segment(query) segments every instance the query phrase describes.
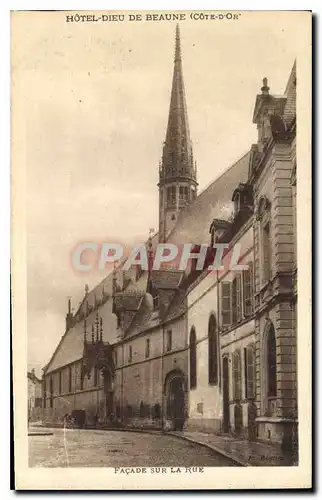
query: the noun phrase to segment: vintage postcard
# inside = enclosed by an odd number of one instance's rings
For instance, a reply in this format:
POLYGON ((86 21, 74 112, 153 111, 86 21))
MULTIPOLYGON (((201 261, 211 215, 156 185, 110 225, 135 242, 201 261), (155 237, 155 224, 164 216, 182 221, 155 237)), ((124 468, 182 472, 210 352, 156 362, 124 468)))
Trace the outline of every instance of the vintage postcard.
POLYGON ((12 269, 15 454, 16 489, 81 490, 310 488, 311 484, 311 197, 311 12, 301 11, 84 11, 11 12, 12 164, 12 269))

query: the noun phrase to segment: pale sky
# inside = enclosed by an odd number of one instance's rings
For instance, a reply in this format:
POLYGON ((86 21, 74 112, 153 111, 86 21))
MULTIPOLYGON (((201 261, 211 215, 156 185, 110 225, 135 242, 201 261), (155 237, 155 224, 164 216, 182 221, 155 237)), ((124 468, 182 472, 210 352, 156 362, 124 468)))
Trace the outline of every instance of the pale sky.
MULTIPOLYGON (((39 376, 64 332, 67 297, 71 296, 75 310, 83 296, 85 282, 93 288, 103 277, 102 273, 76 274, 70 266, 70 255, 76 243, 86 241, 123 241, 128 244, 146 239, 150 228, 158 229, 158 167, 167 124, 173 68, 175 22, 65 23, 65 13, 30 13, 13 14, 12 66, 13 70, 13 107, 17 107, 24 130, 25 166, 27 172, 28 368, 35 367, 39 376)), ((250 13, 243 13, 238 21, 184 21, 180 23, 184 77, 191 137, 198 170, 199 192, 225 169, 244 154, 256 139, 256 127, 252 123, 253 106, 265 75, 273 94, 283 94, 297 52, 296 43, 296 12, 250 13)))

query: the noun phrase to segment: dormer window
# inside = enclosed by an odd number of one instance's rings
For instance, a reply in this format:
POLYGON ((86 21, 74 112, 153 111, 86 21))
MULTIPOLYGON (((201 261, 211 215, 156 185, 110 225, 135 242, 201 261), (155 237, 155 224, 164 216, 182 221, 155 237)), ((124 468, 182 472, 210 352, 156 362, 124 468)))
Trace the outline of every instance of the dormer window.
POLYGON ((230 223, 227 221, 219 219, 214 219, 210 227, 209 232, 211 235, 211 241, 210 246, 213 247, 215 243, 217 243, 224 235, 226 233, 229 231, 230 223))
POLYGON ((232 200, 234 204, 234 218, 242 211, 249 210, 253 210, 253 194, 251 185, 244 183, 240 183, 233 193, 232 200))

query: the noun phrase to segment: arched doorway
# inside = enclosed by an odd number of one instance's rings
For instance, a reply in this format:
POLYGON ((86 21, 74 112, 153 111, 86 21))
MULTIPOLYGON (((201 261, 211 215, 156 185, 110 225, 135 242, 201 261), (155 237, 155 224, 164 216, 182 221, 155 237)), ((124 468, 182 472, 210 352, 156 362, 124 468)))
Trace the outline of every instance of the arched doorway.
POLYGON ((261 389, 263 401, 262 410, 264 415, 271 416, 276 416, 276 411, 277 383, 276 378, 276 360, 277 356, 275 331, 273 323, 269 320, 267 320, 263 334, 262 345, 262 372, 261 389))
POLYGON ((185 378, 183 372, 180 370, 174 370, 167 375, 165 382, 166 410, 166 419, 173 430, 182 430, 184 425, 185 417, 185 378))

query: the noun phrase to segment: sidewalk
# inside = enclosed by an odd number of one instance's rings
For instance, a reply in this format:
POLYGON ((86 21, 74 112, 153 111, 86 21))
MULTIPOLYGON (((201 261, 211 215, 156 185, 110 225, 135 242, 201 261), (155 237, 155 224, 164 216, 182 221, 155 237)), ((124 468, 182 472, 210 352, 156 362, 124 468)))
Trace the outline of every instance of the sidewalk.
POLYGON ((289 456, 283 454, 279 446, 277 446, 244 440, 228 436, 221 436, 199 432, 182 431, 182 432, 177 431, 175 432, 169 432, 168 434, 205 446, 231 459, 242 466, 287 466, 296 465, 289 456))

